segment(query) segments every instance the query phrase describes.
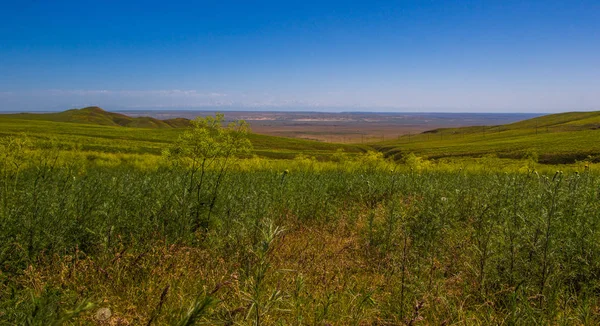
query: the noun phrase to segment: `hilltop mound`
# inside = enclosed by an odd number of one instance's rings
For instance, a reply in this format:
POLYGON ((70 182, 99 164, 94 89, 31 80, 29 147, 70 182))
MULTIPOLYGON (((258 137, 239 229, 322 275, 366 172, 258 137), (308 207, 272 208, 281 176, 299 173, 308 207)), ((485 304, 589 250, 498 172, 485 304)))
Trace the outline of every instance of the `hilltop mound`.
POLYGON ((3 117, 27 120, 39 120, 59 122, 65 122, 111 126, 116 126, 140 128, 184 128, 190 126, 190 120, 182 118, 171 119, 165 120, 161 120, 149 117, 130 117, 126 115, 106 111, 99 107, 93 106, 80 109, 73 109, 56 113, 46 113, 40 114, 26 113, 3 115, 3 117))

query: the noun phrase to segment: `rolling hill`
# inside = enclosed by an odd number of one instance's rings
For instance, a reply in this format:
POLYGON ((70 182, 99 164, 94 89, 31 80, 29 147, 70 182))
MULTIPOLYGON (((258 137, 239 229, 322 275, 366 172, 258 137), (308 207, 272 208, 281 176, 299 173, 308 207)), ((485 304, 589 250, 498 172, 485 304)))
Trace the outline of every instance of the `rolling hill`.
POLYGON ((35 120, 89 124, 112 126, 132 127, 141 128, 176 128, 189 127, 191 122, 187 119, 179 118, 174 119, 162 120, 149 117, 130 117, 126 115, 106 111, 98 107, 87 107, 80 109, 73 109, 56 113, 24 113, 3 115, 2 118, 11 118, 25 120, 35 120))
POLYGON ((444 128, 427 131, 417 135, 406 135, 393 140, 371 144, 373 148, 383 152, 386 156, 398 159, 409 153, 435 159, 453 157, 479 157, 491 154, 506 158, 513 158, 517 159, 533 155, 538 156, 541 163, 570 163, 583 160, 600 161, 600 111, 593 112, 571 112, 547 115, 510 124, 494 126, 475 126, 459 128, 444 128))
MULTIPOLYGON (((458 128, 440 128, 413 135, 405 135, 397 139, 363 145, 344 145, 299 139, 253 134, 249 135, 257 155, 274 158, 292 158, 299 154, 326 158, 340 148, 349 153, 357 153, 372 149, 383 152, 386 156, 399 160, 411 153, 431 159, 479 157, 492 154, 502 158, 520 159, 533 156, 538 157, 540 163, 556 164, 587 160, 600 163, 600 111, 590 112, 569 112, 542 116, 509 124, 493 126, 474 126, 458 128)), ((159 154, 165 145, 174 141, 185 128, 190 126, 190 120, 182 118, 163 120, 147 117, 130 117, 126 115, 108 112, 96 106, 56 113, 38 114, 26 113, 0 115, 0 136, 21 133, 25 133, 34 138, 55 138, 66 144, 80 144, 83 150, 116 153, 140 153, 159 154)))

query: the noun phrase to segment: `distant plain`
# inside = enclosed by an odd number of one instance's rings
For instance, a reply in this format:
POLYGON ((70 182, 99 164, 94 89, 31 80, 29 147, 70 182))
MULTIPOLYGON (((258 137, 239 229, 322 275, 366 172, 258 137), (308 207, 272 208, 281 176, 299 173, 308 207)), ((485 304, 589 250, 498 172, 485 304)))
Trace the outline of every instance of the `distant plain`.
MULTIPOLYGON (((273 111, 224 111, 226 119, 231 120, 243 119, 249 123, 254 133, 276 136, 298 138, 336 143, 361 143, 382 141, 395 139, 403 135, 416 134, 429 130, 441 128, 453 128, 469 126, 489 126, 506 124, 528 119, 542 115, 533 113, 451 113, 401 112, 382 113, 364 112, 295 112, 273 111)), ((179 110, 122 110, 117 112, 133 117, 142 116, 147 116, 159 119, 187 118, 192 119, 198 116, 207 116, 212 114, 216 111, 179 110)))

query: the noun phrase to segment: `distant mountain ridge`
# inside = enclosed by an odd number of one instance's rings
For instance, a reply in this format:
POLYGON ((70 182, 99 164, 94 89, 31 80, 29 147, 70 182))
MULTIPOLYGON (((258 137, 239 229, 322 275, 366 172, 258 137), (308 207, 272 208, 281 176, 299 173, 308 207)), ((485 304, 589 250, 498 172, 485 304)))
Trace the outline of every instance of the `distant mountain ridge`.
POLYGON ((56 113, 24 113, 3 115, 4 117, 11 118, 29 120, 39 120, 61 122, 103 125, 110 126, 116 126, 140 128, 185 128, 191 125, 190 119, 181 118, 177 118, 162 120, 150 117, 131 117, 123 114, 110 112, 106 111, 99 107, 94 106, 77 109, 73 109, 56 113))

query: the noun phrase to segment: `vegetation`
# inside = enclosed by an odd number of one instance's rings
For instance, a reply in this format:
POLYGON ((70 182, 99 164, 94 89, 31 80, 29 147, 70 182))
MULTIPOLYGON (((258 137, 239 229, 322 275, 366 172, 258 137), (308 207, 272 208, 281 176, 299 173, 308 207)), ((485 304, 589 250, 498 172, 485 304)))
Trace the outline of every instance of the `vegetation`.
POLYGON ((600 180, 597 163, 586 161, 560 166, 542 165, 532 150, 526 159, 512 160, 489 155, 474 159, 432 160, 409 152, 396 162, 375 151, 360 152, 360 147, 323 147, 328 159, 318 160, 308 153, 315 143, 251 135, 243 121, 224 126, 222 115, 195 120, 189 129, 151 129, 0 119, 4 136, 0 138, 0 324, 50 325, 55 324, 187 325, 202 324, 247 325, 294 324, 378 325, 453 324, 535 324, 594 325, 600 323, 600 180), (257 147, 272 141, 293 151, 299 146, 295 159, 275 160, 248 155, 257 147), (92 151, 85 145, 102 143, 105 147, 92 151))
MULTIPOLYGON (((100 123, 96 124, 86 124, 81 121, 94 121, 93 112, 97 109, 71 110, 54 114, 30 114, 0 115, 0 136, 13 136, 25 133, 32 139, 45 141, 50 140, 63 150, 87 154, 98 159, 116 156, 125 161, 138 160, 146 160, 161 155, 164 148, 170 146, 187 128, 156 128, 126 127, 100 123), (84 115, 75 122, 68 122, 60 120, 54 121, 55 117, 69 116, 73 112, 84 115), (82 114, 88 111, 88 115, 82 114)), ((247 136, 253 145, 252 154, 262 157, 278 159, 291 159, 300 154, 322 160, 326 160, 340 148, 347 153, 360 153, 366 150, 365 146, 322 143, 322 142, 261 135, 251 133, 247 136)), ((106 114, 114 115, 103 110, 102 116, 106 119, 106 114)), ((36 141, 33 145, 41 143, 36 141)))
POLYGON ((502 158, 520 159, 528 157, 533 153, 538 156, 540 162, 550 164, 562 164, 585 160, 600 161, 600 112, 571 112, 544 116, 511 124, 490 127, 482 126, 438 129, 415 135, 406 135, 395 140, 374 144, 374 148, 394 157, 399 158, 410 153, 434 159, 456 157, 481 157, 487 155, 496 155, 502 158))

